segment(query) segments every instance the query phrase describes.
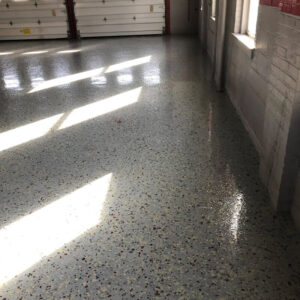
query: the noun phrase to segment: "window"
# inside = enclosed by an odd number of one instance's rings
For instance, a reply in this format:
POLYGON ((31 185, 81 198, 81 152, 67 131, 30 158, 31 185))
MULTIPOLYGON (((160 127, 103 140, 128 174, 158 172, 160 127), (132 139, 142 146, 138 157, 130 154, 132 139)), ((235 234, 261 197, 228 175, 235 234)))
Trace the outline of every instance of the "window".
POLYGON ((249 6, 248 23, 247 33, 250 37, 255 38, 256 34, 256 30, 257 20, 258 14, 259 0, 250 0, 249 6))
POLYGON ((250 37, 254 39, 256 35, 256 29, 258 13, 259 4, 259 0, 238 0, 237 2, 236 17, 235 29, 235 33, 248 35, 250 37))
POLYGON ((212 0, 211 3, 211 7, 212 5, 211 10, 211 16, 214 20, 216 17, 216 1, 218 0, 212 0))

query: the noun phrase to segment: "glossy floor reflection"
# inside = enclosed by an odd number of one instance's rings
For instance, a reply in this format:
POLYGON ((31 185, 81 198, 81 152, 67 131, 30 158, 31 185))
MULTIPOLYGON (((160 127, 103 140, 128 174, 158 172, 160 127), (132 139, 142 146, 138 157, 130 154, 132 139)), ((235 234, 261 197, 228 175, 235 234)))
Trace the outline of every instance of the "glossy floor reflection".
POLYGON ((298 299, 300 294, 300 237, 289 220, 272 214, 266 192, 258 178, 258 157, 231 104, 224 94, 216 94, 210 82, 209 67, 196 38, 178 37, 134 37, 130 38, 92 39, 71 43, 67 41, 25 42, 0 43, 0 242, 0 256, 6 268, 0 267, 0 299, 205 299, 298 299), (109 186, 96 185, 109 174, 109 186), (17 262, 11 270, 8 262, 17 262), (5 242, 15 247, 11 252, 5 242), (93 193, 84 188, 93 186, 93 193))

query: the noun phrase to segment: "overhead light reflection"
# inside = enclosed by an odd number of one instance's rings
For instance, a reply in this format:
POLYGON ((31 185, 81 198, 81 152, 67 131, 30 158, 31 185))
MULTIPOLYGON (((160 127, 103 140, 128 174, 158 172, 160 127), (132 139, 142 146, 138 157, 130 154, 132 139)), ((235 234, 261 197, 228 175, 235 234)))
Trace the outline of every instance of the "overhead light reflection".
POLYGON ((160 75, 147 75, 145 76, 144 77, 144 81, 146 85, 151 86, 160 84, 160 75))
POLYGON ((128 61, 118 64, 109 66, 108 68, 98 68, 91 70, 78 73, 61 77, 46 81, 40 85, 29 91, 28 93, 32 93, 36 92, 50 88, 70 83, 89 78, 99 75, 104 72, 109 73, 131 67, 150 62, 151 58, 151 56, 147 56, 141 58, 128 61))
POLYGON ((71 50, 65 50, 59 51, 56 53, 60 54, 71 53, 76 53, 82 51, 79 49, 69 49, 71 50))
POLYGON ((133 76, 130 74, 120 74, 122 75, 118 75, 117 78, 119 84, 121 85, 125 85, 129 84, 133 82, 133 76))
POLYGON ((160 84, 160 69, 157 67, 150 66, 152 67, 146 69, 144 73, 144 81, 146 85, 151 86, 157 85, 160 84))
POLYGON ((0 230, 0 286, 17 275, 23 272, 38 262, 44 257, 54 252, 65 244, 70 242, 98 224, 101 220, 101 213, 111 181, 112 173, 94 181, 64 197, 27 216, 24 217, 0 230))
POLYGON ((91 81, 93 85, 106 85, 107 81, 106 77, 104 76, 93 76, 92 78, 91 76, 91 81))
POLYGON ((38 86, 42 83, 44 82, 44 78, 40 77, 36 77, 38 78, 34 78, 31 80, 31 84, 33 88, 37 87, 38 86))
POLYGON ((4 76, 4 78, 5 88, 7 89, 22 90, 22 88, 20 86, 20 82, 18 78, 18 77, 15 76, 17 75, 8 75, 4 76))
POLYGON ((33 51, 21 53, 24 55, 30 55, 41 54, 49 52, 48 50, 43 50, 39 51, 33 51))
POLYGON ((13 54, 15 52, 0 52, 0 56, 4 56, 13 54))
POLYGON ((67 84, 91 77, 102 73, 103 72, 103 68, 97 68, 99 69, 95 69, 88 71, 82 72, 71 75, 69 75, 46 81, 41 84, 33 89, 28 92, 32 93, 43 90, 53 87, 62 85, 67 84))

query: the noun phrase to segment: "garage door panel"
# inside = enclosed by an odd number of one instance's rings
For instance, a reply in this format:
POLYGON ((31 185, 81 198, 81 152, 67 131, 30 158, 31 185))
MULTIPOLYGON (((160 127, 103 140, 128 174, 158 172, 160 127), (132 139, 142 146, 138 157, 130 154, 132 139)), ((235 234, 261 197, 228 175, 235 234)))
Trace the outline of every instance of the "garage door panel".
POLYGON ((1 1, 0 12, 0 40, 33 39, 58 38, 66 38, 68 35, 68 23, 66 7, 65 8, 64 0, 35 0, 37 1, 30 0, 17 2, 15 1, 7 0, 5 1, 1 1))
POLYGON ((39 19, 37 18, 50 17, 54 22, 56 21, 56 17, 64 17, 65 21, 67 22, 66 10, 65 9, 63 10, 56 10, 55 13, 51 10, 37 10, 29 11, 31 10, 25 11, 11 11, 3 12, 5 13, 0 12, 1 15, 0 20, 8 20, 14 22, 12 23, 17 22, 17 20, 23 18, 21 19, 28 18, 30 21, 32 18, 39 19), (53 14, 55 14, 55 17, 53 17, 53 14))
MULTIPOLYGON (((83 37, 94 36, 106 36, 150 34, 162 34, 165 26, 165 7, 164 0, 76 0, 74 3, 74 9, 78 33, 83 37)), ((0 40, 15 39, 58 38, 67 38, 69 29, 67 11, 65 0, 0 0, 0 40)))
POLYGON ((90 0, 86 1, 82 0, 78 0, 75 5, 75 11, 78 29, 82 37, 93 36, 108 36, 110 33, 112 36, 129 34, 129 35, 148 34, 162 34, 165 26, 165 9, 164 0, 138 0, 134 1, 124 0, 108 0, 104 1, 90 0))
POLYGON ((87 0, 89 1, 83 0, 76 0, 76 3, 98 3, 105 6, 117 6, 128 5, 130 6, 134 4, 135 5, 141 5, 145 4, 149 5, 154 4, 164 4, 164 0, 123 0, 105 0, 107 1, 99 0, 87 0))
MULTIPOLYGON (((161 30, 154 31, 150 31, 149 30, 145 31, 137 31, 119 32, 109 32, 107 33, 103 32, 101 33, 101 37, 121 36, 129 36, 146 35, 157 35, 161 34, 161 30)), ((97 33, 86 33, 85 32, 84 37, 97 37, 100 35, 97 33)))
POLYGON ((43 18, 34 18, 28 19, 30 18, 25 18, 15 19, 14 23, 11 24, 8 19, 0 20, 0 28, 8 28, 17 26, 20 27, 20 25, 33 26, 39 26, 44 27, 46 23, 48 27, 49 26, 56 26, 56 24, 60 24, 62 26, 67 26, 67 21, 66 23, 65 17, 57 17, 54 23, 52 18, 47 18, 41 17, 43 18))
POLYGON ((0 37, 11 36, 24 36, 24 31, 27 31, 27 36, 42 35, 52 35, 59 34, 61 35, 65 33, 65 28, 61 27, 56 27, 40 28, 36 28, 30 27, 32 28, 19 29, 21 28, 2 29, 0 32, 0 37))
POLYGON ((160 5, 156 5, 151 8, 148 6, 135 6, 129 7, 131 6, 117 7, 108 7, 80 8, 82 7, 76 8, 76 15, 77 17, 84 16, 97 15, 101 16, 121 14, 141 14, 150 13, 148 14, 155 13, 162 13, 164 12, 164 8, 160 5))
POLYGON ((87 19, 89 18, 85 19, 81 19, 79 25, 81 26, 85 26, 104 25, 102 26, 109 25, 118 25, 135 24, 139 24, 160 23, 161 26, 164 26, 164 22, 163 18, 142 18, 140 19, 138 18, 135 20, 131 18, 116 19, 106 20, 101 19, 97 18, 93 19, 87 19))
POLYGON ((0 40, 22 40, 29 40, 36 39, 34 40, 45 39, 61 39, 65 38, 65 34, 56 34, 50 35, 46 33, 44 34, 34 35, 26 36, 22 36, 22 38, 19 37, 21 36, 2 36, 1 35, 0 40))
POLYGON ((36 2, 36 5, 35 3, 31 3, 25 4, 23 2, 17 3, 19 2, 8 2, 9 7, 0 7, 0 12, 13 11, 27 11, 25 10, 36 11, 58 9, 65 9, 65 6, 63 2, 55 2, 51 4, 51 3, 45 4, 47 3, 40 4, 36 2))
POLYGON ((103 20, 106 18, 107 21, 112 20, 118 20, 129 19, 133 20, 134 18, 141 19, 146 19, 150 18, 152 19, 159 18, 162 20, 166 19, 164 18, 165 14, 163 13, 154 13, 152 14, 126 14, 108 15, 110 16, 103 15, 99 15, 81 16, 82 17, 78 18, 78 22, 80 22, 84 20, 88 20, 92 18, 95 19, 100 20, 102 19, 103 20))
POLYGON ((120 32, 141 31, 148 31, 146 30, 152 31, 156 31, 160 30, 162 24, 132 24, 134 25, 129 24, 123 25, 125 24, 121 25, 115 25, 95 26, 83 26, 82 29, 82 34, 86 33, 105 32, 120 32))
MULTIPOLYGON (((35 23, 24 23, 14 24, 11 26, 12 25, 2 24, 0 22, 0 29, 15 29, 22 30, 25 28, 51 28, 53 27, 64 28, 64 30, 67 30, 67 27, 65 22, 53 22, 49 23, 45 22, 41 24, 35 23)), ((1 31, 0 33, 1 35, 1 31)))

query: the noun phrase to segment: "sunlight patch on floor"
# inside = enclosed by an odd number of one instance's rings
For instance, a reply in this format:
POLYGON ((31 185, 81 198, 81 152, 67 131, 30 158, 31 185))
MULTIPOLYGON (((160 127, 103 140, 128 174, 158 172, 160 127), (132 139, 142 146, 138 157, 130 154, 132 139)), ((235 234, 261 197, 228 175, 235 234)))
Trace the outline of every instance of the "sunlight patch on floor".
POLYGON ((82 187, 54 202, 37 211, 18 220, 0 230, 0 285, 1 285, 32 266, 46 256, 83 234, 101 221, 101 212, 110 184, 112 174, 108 174, 82 187))

